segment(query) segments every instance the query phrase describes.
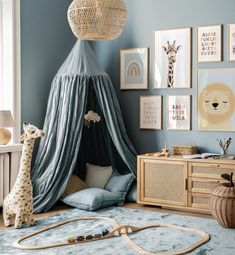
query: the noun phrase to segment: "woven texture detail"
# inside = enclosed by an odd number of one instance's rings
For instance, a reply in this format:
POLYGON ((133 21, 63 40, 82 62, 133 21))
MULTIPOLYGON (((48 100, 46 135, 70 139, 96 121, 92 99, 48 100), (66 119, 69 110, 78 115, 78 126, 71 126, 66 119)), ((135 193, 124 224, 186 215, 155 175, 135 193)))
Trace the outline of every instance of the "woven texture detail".
POLYGON ((198 152, 198 148, 195 146, 179 146, 175 145, 177 146, 173 146, 173 154, 176 155, 185 155, 196 154, 198 152))
POLYGON ((74 0, 69 7, 67 14, 70 27, 75 36, 83 40, 111 40, 117 38, 122 32, 124 28, 126 22, 127 14, 127 10, 125 4, 122 0, 74 0))
POLYGON ((224 185, 219 185, 213 189, 211 195, 209 204, 210 206, 211 211, 214 217, 218 221, 220 225, 226 228, 235 228, 235 188, 233 187, 227 187, 224 185))

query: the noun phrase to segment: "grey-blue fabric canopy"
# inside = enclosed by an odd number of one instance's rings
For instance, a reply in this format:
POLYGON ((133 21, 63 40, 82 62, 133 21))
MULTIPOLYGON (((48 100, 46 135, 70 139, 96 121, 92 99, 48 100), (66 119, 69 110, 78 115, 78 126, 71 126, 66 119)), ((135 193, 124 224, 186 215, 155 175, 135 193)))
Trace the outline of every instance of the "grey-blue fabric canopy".
POLYGON ((100 67, 92 50, 87 42, 78 40, 74 47, 54 78, 51 87, 43 130, 45 131, 46 135, 40 142, 34 165, 32 169, 32 179, 34 198, 34 212, 48 211, 60 198, 64 191, 71 175, 75 173, 84 179, 85 175, 85 162, 103 165, 113 164, 120 172, 131 171, 134 178, 136 174, 136 153, 126 133, 118 101, 109 76, 100 67), (84 116, 88 110, 92 110, 98 113, 101 117, 101 121, 88 128, 84 126, 84 116))

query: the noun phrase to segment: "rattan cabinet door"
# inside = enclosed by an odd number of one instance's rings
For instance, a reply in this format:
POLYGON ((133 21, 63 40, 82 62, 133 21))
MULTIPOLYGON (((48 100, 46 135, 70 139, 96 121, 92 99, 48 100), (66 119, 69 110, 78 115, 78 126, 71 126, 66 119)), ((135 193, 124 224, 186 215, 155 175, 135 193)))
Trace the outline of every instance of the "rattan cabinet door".
POLYGON ((144 159, 140 159, 139 165, 138 178, 138 199, 140 203, 158 205, 166 205, 183 206, 187 206, 187 163, 185 162, 166 160, 155 160, 143 158, 144 159))

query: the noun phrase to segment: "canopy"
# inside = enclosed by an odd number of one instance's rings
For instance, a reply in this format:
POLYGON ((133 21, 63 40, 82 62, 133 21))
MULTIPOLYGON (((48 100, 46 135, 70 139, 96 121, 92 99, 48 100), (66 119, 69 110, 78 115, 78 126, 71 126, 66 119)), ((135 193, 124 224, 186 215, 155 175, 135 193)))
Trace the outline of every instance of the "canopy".
POLYGON ((119 164, 120 160, 124 162, 127 169, 133 173, 133 178, 136 174, 136 153, 126 133, 119 104, 109 76, 105 72, 99 65, 92 50, 87 42, 78 40, 74 47, 54 78, 51 87, 43 130, 47 135, 41 139, 38 151, 32 171, 32 180, 34 196, 34 212, 48 211, 60 198, 64 191, 71 175, 75 172, 84 178, 85 174, 84 169, 85 161, 89 161, 90 163, 119 164), (98 113, 101 117, 101 121, 97 124, 92 125, 89 129, 84 126, 84 116, 88 110, 92 110, 98 113))

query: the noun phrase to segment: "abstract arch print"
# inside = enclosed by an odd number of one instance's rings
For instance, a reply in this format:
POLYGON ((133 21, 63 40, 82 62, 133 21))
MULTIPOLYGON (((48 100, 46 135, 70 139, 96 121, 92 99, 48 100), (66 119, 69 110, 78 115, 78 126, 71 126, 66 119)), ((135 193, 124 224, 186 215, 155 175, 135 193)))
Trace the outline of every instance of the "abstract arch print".
POLYGON ((128 66, 127 69, 127 71, 126 76, 133 77, 141 77, 142 75, 142 71, 141 71, 142 69, 139 64, 139 63, 135 61, 131 61, 128 66))
POLYGON ((122 90, 127 89, 125 90, 138 89, 147 89, 148 87, 148 48, 133 48, 131 49, 122 49, 120 52, 120 87, 122 90))

